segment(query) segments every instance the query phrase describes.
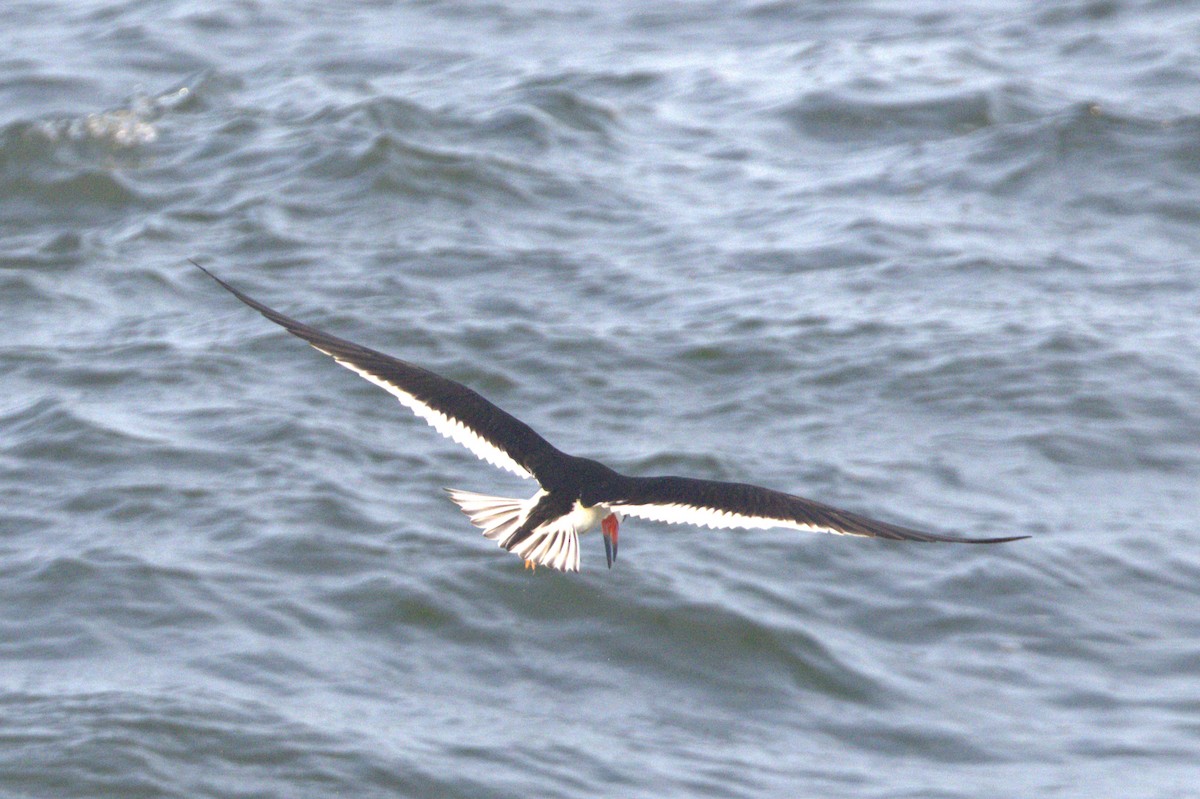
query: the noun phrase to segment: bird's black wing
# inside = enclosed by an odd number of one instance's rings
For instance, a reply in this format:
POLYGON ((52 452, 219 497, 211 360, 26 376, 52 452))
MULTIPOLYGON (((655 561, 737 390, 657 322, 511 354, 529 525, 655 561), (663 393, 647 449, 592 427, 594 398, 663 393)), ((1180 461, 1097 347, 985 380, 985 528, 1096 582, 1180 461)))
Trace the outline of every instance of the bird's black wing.
POLYGON ((880 521, 804 498, 753 485, 680 477, 631 477, 621 481, 619 495, 604 500, 611 509, 622 514, 664 522, 689 524, 715 528, 788 528, 807 531, 888 539, 931 542, 998 543, 1020 539, 1028 536, 971 539, 932 534, 880 521))
POLYGON ((418 366, 324 332, 293 319, 253 299, 192 261, 199 268, 238 299, 348 369, 387 391, 443 435, 461 444, 482 460, 522 476, 536 478, 554 468, 566 457, 527 425, 496 406, 468 387, 418 366))

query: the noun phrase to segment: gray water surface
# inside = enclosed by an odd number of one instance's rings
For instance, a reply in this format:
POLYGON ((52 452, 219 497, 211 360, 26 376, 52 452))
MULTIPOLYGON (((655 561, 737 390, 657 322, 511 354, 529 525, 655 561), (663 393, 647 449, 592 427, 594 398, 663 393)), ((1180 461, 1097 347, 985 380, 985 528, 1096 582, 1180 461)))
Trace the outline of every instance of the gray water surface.
POLYGON ((531 3, 179 2, 21 3, 5 9, 0 95, 0 795, 16 797, 947 797, 1200 796, 1200 271, 1200 6, 1195 3, 531 3), (918 528, 973 536, 1034 535, 999 547, 920 546, 773 531, 710 531, 628 520, 616 569, 606 571, 599 537, 584 539, 583 574, 530 573, 472 529, 441 488, 528 497, 535 487, 477 461, 377 390, 249 311, 185 263, 189 255, 283 312, 468 383, 566 450, 635 474, 671 473, 761 483, 918 528))

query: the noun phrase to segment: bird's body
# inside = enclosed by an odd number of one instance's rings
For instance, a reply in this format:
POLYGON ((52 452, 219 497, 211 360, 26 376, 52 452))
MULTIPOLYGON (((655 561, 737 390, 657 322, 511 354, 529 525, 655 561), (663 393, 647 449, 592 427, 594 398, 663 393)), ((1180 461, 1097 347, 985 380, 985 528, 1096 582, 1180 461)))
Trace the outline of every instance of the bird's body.
POLYGON ((596 461, 562 453, 525 424, 465 386, 410 363, 326 333, 277 312, 236 289, 192 262, 238 299, 360 376, 388 391, 440 433, 465 446, 479 458, 521 476, 536 479, 541 489, 527 500, 487 496, 453 489, 449 495, 485 536, 524 558, 527 565, 543 565, 562 571, 580 571, 579 535, 601 526, 609 567, 616 558, 619 520, 624 516, 718 528, 781 528, 898 540, 976 543, 997 543, 1026 537, 967 539, 931 534, 883 522, 797 496, 753 485, 674 476, 638 477, 623 475, 596 461))

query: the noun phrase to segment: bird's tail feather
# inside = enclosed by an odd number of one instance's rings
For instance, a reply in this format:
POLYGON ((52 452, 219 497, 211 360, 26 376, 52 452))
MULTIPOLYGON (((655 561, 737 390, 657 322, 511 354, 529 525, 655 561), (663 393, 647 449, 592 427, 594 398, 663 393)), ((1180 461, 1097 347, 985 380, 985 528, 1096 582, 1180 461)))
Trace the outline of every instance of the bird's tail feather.
POLYGON ((446 489, 451 498, 469 518, 472 523, 483 530, 483 535, 500 546, 519 555, 529 562, 563 571, 579 571, 579 554, 577 537, 573 529, 544 525, 519 541, 510 543, 510 536, 519 529, 541 497, 541 493, 527 500, 491 496, 455 489, 446 489))
POLYGON ((451 498, 469 518, 472 523, 483 530, 483 535, 491 540, 502 541, 518 528, 528 512, 528 504, 525 500, 484 495, 457 489, 446 489, 451 498))

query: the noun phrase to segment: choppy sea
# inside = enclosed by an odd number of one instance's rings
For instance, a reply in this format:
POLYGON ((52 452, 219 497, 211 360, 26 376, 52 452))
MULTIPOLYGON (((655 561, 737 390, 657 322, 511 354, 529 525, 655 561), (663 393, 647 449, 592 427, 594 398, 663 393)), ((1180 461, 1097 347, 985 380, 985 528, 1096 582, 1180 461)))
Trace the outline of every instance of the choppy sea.
POLYGON ((1195 2, 724 2, 132 0, 13 3, 0 14, 0 797, 1162 797, 1200 796, 1200 5, 1195 2), (760 483, 917 528, 972 536, 1033 535, 996 548, 910 545, 779 531, 710 531, 627 520, 617 567, 607 571, 598 537, 585 538, 582 574, 530 573, 468 525, 442 487, 527 497, 535 489, 439 437, 390 398, 246 309, 188 265, 190 256, 284 313, 468 383, 565 450, 634 474, 670 473, 760 483))

